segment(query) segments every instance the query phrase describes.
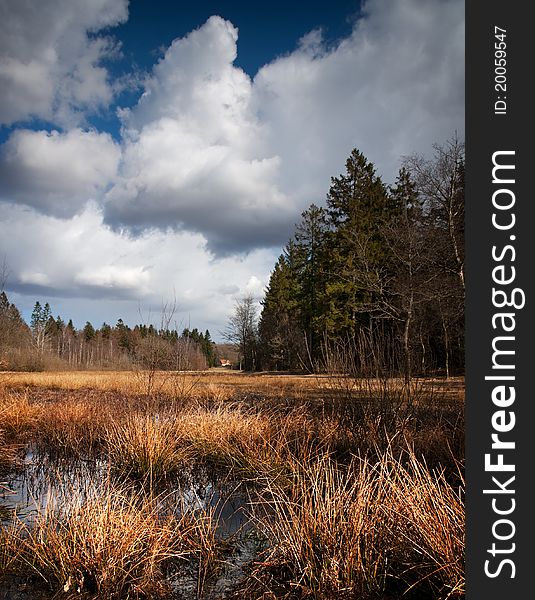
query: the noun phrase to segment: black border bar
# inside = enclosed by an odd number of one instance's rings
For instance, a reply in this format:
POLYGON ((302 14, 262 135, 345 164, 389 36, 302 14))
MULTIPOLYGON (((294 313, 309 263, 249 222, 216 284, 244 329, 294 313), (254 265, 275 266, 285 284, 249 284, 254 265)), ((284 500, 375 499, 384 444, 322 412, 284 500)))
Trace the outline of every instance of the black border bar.
POLYGON ((466 0, 466 317, 466 454, 467 458, 466 595, 469 600, 497 600, 535 597, 535 566, 533 562, 535 539, 534 447, 535 443, 535 341, 533 337, 532 307, 535 300, 532 281, 535 277, 535 222, 531 217, 535 200, 535 186, 531 184, 535 173, 535 129, 533 115, 535 103, 528 90, 533 74, 530 58, 535 58, 533 21, 528 17, 529 1, 466 0), (507 311, 514 317, 494 317, 507 311), (514 272, 515 278, 511 283, 496 283, 509 280, 514 272), (504 300, 512 306, 498 307, 504 300), (504 292, 493 295, 493 288, 504 292))

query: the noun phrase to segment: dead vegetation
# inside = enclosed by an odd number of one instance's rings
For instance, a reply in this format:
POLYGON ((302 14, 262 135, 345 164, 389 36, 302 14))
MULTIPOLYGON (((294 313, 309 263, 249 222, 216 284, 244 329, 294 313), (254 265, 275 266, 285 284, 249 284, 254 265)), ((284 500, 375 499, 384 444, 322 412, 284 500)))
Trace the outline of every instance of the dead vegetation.
POLYGON ((0 534, 1 551, 0 558, 5 570, 15 570, 24 567, 39 575, 54 590, 58 590, 69 598, 82 594, 98 598, 155 598, 168 596, 170 590, 166 580, 166 571, 173 562, 186 560, 195 557, 203 563, 213 559, 217 552, 213 522, 209 513, 201 514, 188 510, 163 517, 158 510, 158 499, 117 486, 108 486, 104 489, 94 489, 84 494, 74 491, 61 506, 49 505, 38 513, 30 523, 16 521, 0 534))
MULTIPOLYGON (((171 597, 167 573, 178 564, 194 560, 203 583, 222 566, 221 544, 212 512, 185 509, 175 514, 161 513, 161 490, 170 480, 196 468, 210 469, 216 476, 242 482, 250 496, 250 524, 266 545, 236 584, 235 598, 371 598, 381 595, 443 598, 460 597, 464 592, 463 380, 449 382, 355 379, 339 376, 242 375, 229 372, 180 374, 158 373, 149 394, 142 377, 124 372, 9 374, 0 390, 1 454, 0 466, 6 473, 13 464, 13 446, 31 443, 42 455, 106 462, 109 476, 104 493, 71 494, 69 499, 38 513, 31 522, 16 518, 2 526, 0 537, 0 566, 5 575, 30 571, 47 582, 54 591, 66 597, 80 593, 93 598, 171 597)), ((203 584, 195 592, 201 599, 203 584)))

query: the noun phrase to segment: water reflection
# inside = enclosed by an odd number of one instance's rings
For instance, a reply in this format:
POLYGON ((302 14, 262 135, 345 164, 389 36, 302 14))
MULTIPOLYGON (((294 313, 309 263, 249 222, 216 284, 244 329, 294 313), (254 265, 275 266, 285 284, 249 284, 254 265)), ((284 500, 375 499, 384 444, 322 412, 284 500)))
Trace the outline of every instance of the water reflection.
MULTIPOLYGON (((21 467, 3 477, 0 482, 0 526, 7 526, 10 521, 19 520, 31 526, 37 515, 50 511, 64 516, 83 504, 85 500, 97 497, 105 498, 105 492, 115 487, 132 492, 132 499, 146 496, 156 499, 158 512, 163 516, 174 515, 178 517, 187 512, 210 516, 215 524, 215 535, 227 548, 222 567, 213 579, 204 583, 202 598, 222 598, 244 575, 243 567, 257 556, 259 545, 258 538, 249 518, 249 491, 243 483, 198 466, 183 469, 180 474, 154 481, 133 481, 124 476, 118 476, 105 459, 74 458, 70 459, 54 457, 36 446, 28 446, 21 467)), ((199 576, 197 566, 193 563, 186 568, 171 574, 169 580, 176 598, 197 598, 199 576)))
POLYGON ((129 485, 136 494, 143 488, 149 495, 157 496, 162 515, 174 514, 178 516, 185 511, 210 511, 217 520, 217 534, 225 537, 234 534, 246 524, 245 512, 248 496, 242 483, 224 478, 219 474, 197 466, 185 469, 178 475, 156 481, 130 481, 113 473, 108 462, 102 459, 58 459, 29 445, 25 454, 22 466, 4 477, 0 486, 0 517, 3 522, 16 516, 20 521, 29 522, 38 512, 58 508, 66 504, 72 504, 75 497, 77 504, 114 484, 121 484, 122 489, 129 485))

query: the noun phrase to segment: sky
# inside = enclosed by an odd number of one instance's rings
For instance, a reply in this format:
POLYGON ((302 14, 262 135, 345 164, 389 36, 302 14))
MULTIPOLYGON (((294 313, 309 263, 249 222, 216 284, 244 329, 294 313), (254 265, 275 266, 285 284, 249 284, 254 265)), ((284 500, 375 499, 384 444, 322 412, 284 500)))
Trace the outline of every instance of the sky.
POLYGON ((49 302, 53 313, 81 328, 88 320, 97 328, 104 322, 159 323, 163 307, 172 308, 175 327, 208 329, 218 341, 236 301, 248 293, 260 300, 277 257, 309 204, 324 205, 331 178, 340 174, 352 149, 357 147, 374 165, 386 184, 394 183, 403 155, 432 153, 432 145, 464 133, 464 0, 390 0, 257 3, 234 1, 183 3, 164 0, 0 0, 0 267, 3 263, 8 296, 28 319, 35 302, 49 302))

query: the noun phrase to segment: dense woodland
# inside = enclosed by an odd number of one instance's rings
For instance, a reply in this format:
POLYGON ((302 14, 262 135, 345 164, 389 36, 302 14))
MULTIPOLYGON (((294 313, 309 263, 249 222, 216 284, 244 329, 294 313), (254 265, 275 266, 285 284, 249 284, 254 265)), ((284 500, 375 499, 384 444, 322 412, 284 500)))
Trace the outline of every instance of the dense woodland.
MULTIPOLYGON (((459 373, 464 369, 464 145, 455 137, 442 146, 435 145, 432 159, 416 156, 406 157, 394 186, 385 186, 372 164, 359 150, 353 150, 346 162, 345 173, 332 178, 324 207, 312 204, 303 214, 271 273, 259 316, 255 299, 247 296, 237 301, 224 334, 240 353, 236 366, 248 370, 349 370, 367 375, 404 374, 407 379, 414 375, 459 373)), ((114 327, 104 322, 98 330, 89 322, 80 330, 52 315, 50 305, 36 302, 29 326, 3 291, 0 296, 0 368, 35 370, 67 365, 72 368, 145 368, 183 370, 202 369, 219 364, 216 349, 208 331, 170 329, 168 319, 157 329, 152 325, 138 324, 132 329, 120 319, 114 327)))
POLYGON ((239 345, 246 369, 281 370, 347 370, 366 375, 403 374, 408 378, 415 375, 460 373, 464 367, 464 145, 454 137, 443 146, 435 145, 432 159, 415 156, 406 157, 394 186, 386 186, 377 174, 373 164, 358 150, 353 150, 346 163, 346 173, 333 177, 324 208, 313 204, 306 210, 273 269, 258 321, 252 297, 238 301, 226 335, 239 345))
POLYGON ((217 365, 217 352, 208 330, 204 333, 186 328, 179 334, 176 329, 170 329, 167 322, 157 329, 152 325, 139 324, 132 328, 119 319, 114 327, 104 322, 98 330, 88 321, 82 329, 76 330, 71 319, 67 324, 60 316, 53 317, 48 303, 42 305, 36 301, 29 327, 23 320, 16 306, 10 302, 4 291, 0 295, 0 368, 18 370, 38 370, 69 367, 78 369, 127 368, 139 367, 146 369, 183 370, 200 370, 217 365))

